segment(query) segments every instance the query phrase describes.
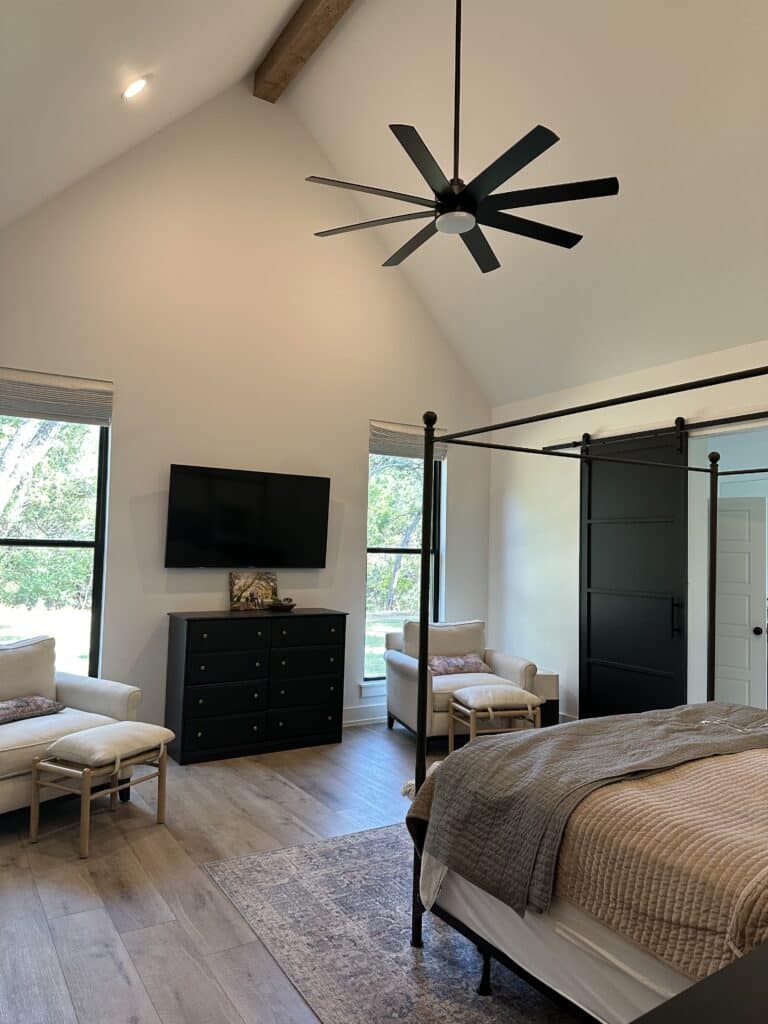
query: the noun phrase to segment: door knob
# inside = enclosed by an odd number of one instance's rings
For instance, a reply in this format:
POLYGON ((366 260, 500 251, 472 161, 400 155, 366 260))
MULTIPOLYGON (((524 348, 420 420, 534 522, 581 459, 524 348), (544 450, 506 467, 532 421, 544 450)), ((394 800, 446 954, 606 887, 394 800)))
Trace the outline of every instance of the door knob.
POLYGON ((753 628, 753 633, 755 636, 759 636, 763 634, 763 628, 759 626, 757 626, 753 628))

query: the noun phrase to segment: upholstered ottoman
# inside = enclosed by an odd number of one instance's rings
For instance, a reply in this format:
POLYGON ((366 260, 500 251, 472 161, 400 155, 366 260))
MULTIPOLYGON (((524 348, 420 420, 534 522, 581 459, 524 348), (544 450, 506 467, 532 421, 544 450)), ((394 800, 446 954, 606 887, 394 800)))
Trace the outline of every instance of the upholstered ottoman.
POLYGON ((167 744, 174 739, 174 733, 166 728, 145 723, 124 721, 104 725, 63 736, 50 745, 43 757, 35 759, 32 770, 32 800, 30 814, 30 843, 37 843, 39 832, 40 789, 50 787, 81 796, 80 826, 80 857, 87 858, 89 849, 90 803, 94 796, 110 794, 110 810, 117 810, 117 792, 154 778, 158 778, 157 823, 163 823, 165 819, 167 744), (119 782, 120 770, 141 765, 155 767, 156 771, 119 782), (92 786, 105 779, 108 784, 94 792, 92 786))
POLYGON ((545 701, 539 696, 512 684, 495 684, 487 686, 477 685, 460 688, 454 692, 449 708, 448 750, 452 753, 455 743, 455 726, 457 722, 469 727, 470 742, 478 736, 511 731, 516 728, 519 720, 529 721, 537 729, 541 724, 540 705, 545 701), (487 723, 484 728, 478 727, 479 720, 487 723))

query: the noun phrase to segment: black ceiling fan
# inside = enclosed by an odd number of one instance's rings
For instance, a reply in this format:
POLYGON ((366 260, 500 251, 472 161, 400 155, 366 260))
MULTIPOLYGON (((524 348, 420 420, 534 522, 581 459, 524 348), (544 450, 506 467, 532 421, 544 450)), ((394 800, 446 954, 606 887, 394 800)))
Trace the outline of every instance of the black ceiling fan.
POLYGON ((459 176, 460 89, 462 0, 456 0, 455 84, 454 89, 453 174, 449 181, 415 128, 407 125, 393 124, 390 128, 434 194, 434 198, 425 198, 379 188, 314 176, 305 179, 311 182, 380 196, 427 208, 423 211, 392 216, 317 232, 319 238, 382 225, 427 218, 427 223, 382 265, 386 267, 399 265, 437 232, 459 235, 484 274, 501 266, 480 227, 491 227, 570 249, 581 240, 582 235, 503 212, 514 209, 618 194, 619 180, 613 177, 524 189, 505 193, 495 193, 496 189, 558 141, 558 135, 539 124, 466 185, 459 176))

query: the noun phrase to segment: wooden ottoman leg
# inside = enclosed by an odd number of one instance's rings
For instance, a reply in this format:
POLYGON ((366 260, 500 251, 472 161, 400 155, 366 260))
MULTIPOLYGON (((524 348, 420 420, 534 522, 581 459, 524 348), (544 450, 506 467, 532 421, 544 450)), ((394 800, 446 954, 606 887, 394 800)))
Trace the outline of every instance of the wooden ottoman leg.
POLYGON ((477 713, 473 708, 470 712, 470 742, 476 738, 477 734, 477 713))
POLYGON ((89 854, 89 839, 90 817, 91 795, 91 769, 85 768, 82 775, 81 784, 80 832, 80 858, 87 858, 89 854))
POLYGON ((29 837, 30 843, 34 843, 38 842, 39 830, 40 792, 40 787, 39 783, 40 777, 39 765, 40 759, 35 757, 32 768, 32 796, 30 808, 30 830, 29 837))
POLYGON ((449 713, 448 732, 448 752, 451 753, 455 750, 455 722, 453 709, 449 706, 448 715, 449 713))
POLYGON ((117 808, 118 796, 118 791, 113 788, 117 786, 119 781, 118 776, 118 771, 116 771, 110 776, 109 787, 115 790, 110 795, 110 811, 115 812, 117 808))
POLYGON ((164 745, 158 763, 158 773, 157 808, 157 823, 162 825, 165 821, 166 803, 166 783, 167 761, 167 752, 164 745))
POLYGON ((534 710, 534 728, 541 728, 541 710, 538 705, 534 710))

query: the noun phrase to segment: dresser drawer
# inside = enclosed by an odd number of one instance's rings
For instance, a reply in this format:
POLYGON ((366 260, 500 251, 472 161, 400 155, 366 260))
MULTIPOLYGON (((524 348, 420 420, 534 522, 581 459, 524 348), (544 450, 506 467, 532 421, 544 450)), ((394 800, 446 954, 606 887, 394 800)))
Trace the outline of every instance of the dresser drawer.
POLYGON ((328 644, 339 645, 344 643, 345 619, 340 616, 314 616, 298 617, 288 619, 284 618, 272 622, 272 641, 275 646, 284 647, 328 644))
POLYGON ((273 680, 270 689, 270 707, 277 708, 324 704, 335 705, 341 701, 343 689, 343 684, 340 678, 318 677, 320 678, 306 678, 273 680))
POLYGON ((267 726, 269 739, 273 741, 281 739, 324 734, 338 730, 341 726, 341 711, 327 706, 309 708, 270 710, 267 714, 268 719, 267 726))
POLYGON ((267 703, 267 682, 256 682, 243 683, 219 683, 211 685, 196 685, 185 692, 184 711, 187 717, 204 717, 245 713, 265 707, 267 703))
POLYGON ((199 750, 209 748, 222 748, 246 746, 265 739, 265 713, 246 715, 191 719, 186 723, 184 731, 184 747, 188 750, 199 750))
POLYGON ((200 620, 190 621, 188 625, 188 643, 190 652, 249 650, 263 649, 268 646, 272 623, 267 619, 252 619, 239 621, 223 620, 200 620))
POLYGON ((238 651, 233 653, 191 654, 187 660, 187 682, 193 684, 254 680, 266 677, 268 670, 268 653, 264 651, 260 652, 238 651))
POLYGON ((298 648, 273 648, 270 659, 270 673, 272 681, 292 677, 304 677, 318 675, 339 675, 343 673, 343 648, 330 646, 318 646, 298 648))

